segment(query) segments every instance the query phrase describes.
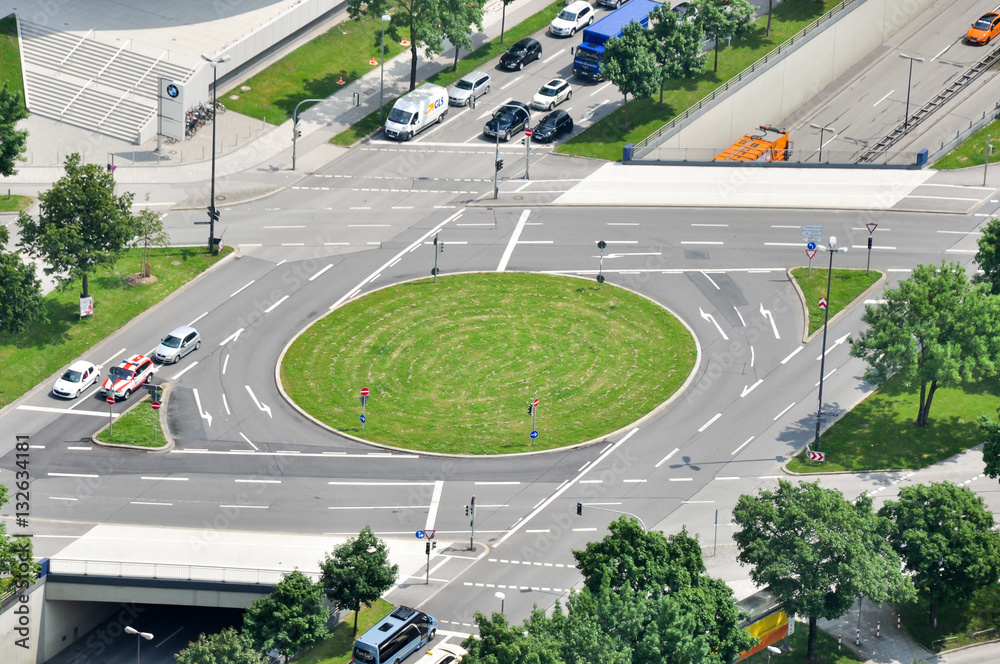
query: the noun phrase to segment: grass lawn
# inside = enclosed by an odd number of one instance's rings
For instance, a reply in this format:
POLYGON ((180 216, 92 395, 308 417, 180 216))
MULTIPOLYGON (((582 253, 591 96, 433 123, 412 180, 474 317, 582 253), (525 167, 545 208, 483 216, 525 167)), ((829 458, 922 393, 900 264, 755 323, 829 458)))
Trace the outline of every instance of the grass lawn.
POLYGON ((23 82, 15 17, 11 15, 0 20, 0 88, 6 81, 10 91, 20 94, 23 106, 24 98, 23 82))
POLYGON ((977 591, 968 605, 955 607, 947 606, 938 608, 938 627, 932 628, 929 622, 929 607, 927 601, 920 599, 899 608, 903 626, 914 639, 924 647, 934 652, 942 651, 998 638, 1000 634, 1000 586, 994 584, 977 591))
MULTIPOLYGON (((232 250, 227 247, 220 256, 211 256, 203 248, 158 248, 151 251, 152 274, 158 278, 156 282, 141 286, 133 286, 124 281, 126 277, 140 272, 140 251, 131 249, 115 266, 99 269, 90 279, 90 292, 95 302, 95 316, 85 319, 79 317, 80 282, 71 283, 66 289, 53 291, 45 297, 45 310, 49 321, 35 325, 20 335, 0 335, 0 366, 4 366, 4 379, 0 387, 0 407, 5 406, 112 334, 131 320, 158 303, 232 250)), ((89 358, 96 362, 106 358, 89 358)))
MULTIPOLYGON (((808 633, 808 624, 796 622, 795 631, 789 639, 789 651, 779 655, 773 655, 773 664, 848 664, 865 661, 855 656, 846 646, 838 652, 836 639, 821 630, 817 631, 815 643, 816 660, 806 660, 808 633)), ((768 652, 765 650, 743 661, 751 664, 768 664, 768 652)), ((785 646, 781 643, 776 645, 785 646)))
MULTIPOLYGON (((834 269, 830 285, 830 304, 829 315, 831 319, 840 311, 850 304, 881 277, 881 273, 872 269, 867 275, 864 270, 844 269, 834 269)), ((823 327, 825 312, 818 305, 820 297, 826 297, 829 269, 819 269, 814 266, 810 276, 808 268, 797 268, 792 270, 792 274, 804 294, 809 314, 809 335, 823 327)), ((820 253, 817 258, 824 255, 820 253)))
POLYGON ((134 407, 114 422, 111 433, 107 428, 95 438, 100 442, 152 448, 164 447, 166 442, 159 420, 159 411, 154 411, 151 407, 148 396, 144 397, 140 394, 134 394, 132 400, 139 399, 139 405, 134 407), (156 431, 154 444, 154 427, 156 431))
MULTIPOLYGON (((459 61, 457 71, 452 71, 450 67, 430 77, 428 82, 447 87, 466 74, 497 58, 512 44, 524 37, 529 36, 546 28, 554 16, 566 4, 561 0, 557 0, 549 6, 526 19, 519 24, 505 29, 504 44, 500 44, 499 38, 489 41, 459 61)), ((331 139, 332 144, 348 147, 371 134, 382 127, 377 110, 331 139)), ((386 99, 384 108, 391 109, 397 98, 386 99)))
MULTIPOLYGON (((310 649, 293 658, 294 664, 345 664, 351 659, 355 638, 353 633, 354 613, 350 613, 330 631, 330 636, 310 649)), ((360 611, 358 619, 358 635, 362 634, 391 612, 396 606, 383 599, 379 599, 369 608, 364 608, 360 611)))
MULTIPOLYGON (((226 92, 220 99, 226 107, 243 114, 275 124, 280 124, 291 117, 296 104, 305 99, 325 99, 343 87, 337 83, 341 75, 347 84, 378 66, 369 64, 371 57, 379 59, 381 47, 381 21, 372 17, 358 20, 350 20, 335 26, 329 31, 295 50, 261 72, 226 92), (236 101, 229 97, 234 94, 240 96, 236 101), (250 86, 250 91, 241 90, 242 86, 250 86)), ((385 53, 387 60, 404 51, 404 46, 386 36, 385 53)), ((300 112, 311 105, 303 103, 300 112)))
POLYGON ((788 463, 788 469, 795 472, 836 471, 840 470, 917 469, 938 462, 981 442, 983 438, 976 421, 979 416, 994 416, 1000 403, 1000 378, 961 388, 938 388, 933 400, 928 426, 919 428, 914 425, 919 401, 919 386, 904 387, 900 378, 893 378, 882 388, 875 392, 822 434, 819 447, 827 456, 826 464, 810 463, 801 454, 788 463))
POLYGON ((34 201, 33 197, 27 196, 11 195, 13 196, 0 195, 0 212, 19 212, 27 208, 34 201))
POLYGON ((418 450, 448 453, 495 454, 555 448, 595 438, 629 424, 663 403, 681 386, 693 368, 697 352, 691 334, 672 314, 655 304, 626 290, 586 280, 542 275, 481 273, 408 283, 374 292, 327 315, 296 340, 282 362, 281 379, 291 398, 318 419, 339 430, 374 441, 418 450), (535 425, 541 436, 531 445, 532 419, 526 408, 536 393, 540 401, 535 425), (366 386, 372 391, 366 409, 367 425, 361 430, 359 388, 366 386))
MULTIPOLYGON (((995 147, 1000 145, 1000 120, 995 120, 968 138, 956 148, 933 164, 932 168, 944 170, 958 169, 973 166, 983 167, 987 137, 991 135, 991 142, 995 147)), ((989 160, 991 164, 1000 161, 1000 150, 995 150, 989 160)))
MULTIPOLYGON (((663 105, 659 104, 659 94, 640 100, 628 100, 628 132, 624 132, 625 110, 621 107, 556 148, 557 152, 616 161, 621 160, 623 145, 643 139, 709 94, 838 4, 840 0, 784 0, 773 8, 771 37, 765 38, 767 19, 766 15, 756 21, 748 34, 733 40, 731 46, 720 49, 718 71, 713 73, 714 53, 708 52, 705 72, 694 78, 675 82, 665 87, 663 105)), ((609 96, 619 94, 616 89, 608 89, 609 96)), ((755 130, 755 126, 746 126, 746 131, 755 130)))

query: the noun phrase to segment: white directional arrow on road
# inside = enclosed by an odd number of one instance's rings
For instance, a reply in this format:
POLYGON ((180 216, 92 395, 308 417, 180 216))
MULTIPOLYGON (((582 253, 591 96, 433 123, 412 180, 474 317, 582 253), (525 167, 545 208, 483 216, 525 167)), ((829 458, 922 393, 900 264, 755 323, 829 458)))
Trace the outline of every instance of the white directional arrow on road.
POLYGON ((708 321, 712 322, 724 340, 729 340, 728 336, 725 333, 717 322, 711 314, 704 312, 700 307, 699 309, 700 313, 703 318, 708 321))
POLYGON ((759 310, 762 316, 763 316, 770 321, 775 338, 776 339, 781 339, 777 329, 774 319, 773 315, 770 310, 765 310, 761 302, 759 310))
POLYGON ((260 403, 252 390, 249 385, 245 385, 246 389, 254 402, 260 410, 266 412, 273 420, 273 416, 271 413, 271 409, 267 405, 260 403))
POLYGON ((848 338, 851 335, 848 333, 833 342, 831 346, 827 348, 824 354, 817 357, 817 361, 822 359, 823 355, 828 354, 833 350, 839 345, 843 344, 848 338))
POLYGON ((226 345, 228 342, 237 340, 240 335, 244 330, 244 328, 239 328, 237 331, 222 341, 221 341, 219 345, 220 347, 226 345))
POLYGON ((207 420, 209 427, 212 423, 212 418, 211 414, 204 411, 201 404, 198 389, 194 387, 193 392, 197 407, 202 418, 207 420))
POLYGON ((745 386, 741 394, 741 398, 746 396, 762 383, 764 379, 759 379, 758 381, 749 387, 745 386))

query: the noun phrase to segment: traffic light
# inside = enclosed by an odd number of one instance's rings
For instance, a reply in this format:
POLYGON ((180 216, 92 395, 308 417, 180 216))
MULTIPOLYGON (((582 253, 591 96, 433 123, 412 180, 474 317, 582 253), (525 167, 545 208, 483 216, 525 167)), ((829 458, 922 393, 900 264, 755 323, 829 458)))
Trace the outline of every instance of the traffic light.
POLYGON ((577 515, 583 516, 582 515, 582 503, 578 502, 576 506, 577 515))
POLYGON ((439 252, 442 253, 443 253, 445 245, 442 241, 439 245, 439 252))
POLYGON ((471 506, 467 505, 465 507, 465 515, 467 518, 470 514, 470 507, 471 506))
POLYGON ((531 403, 529 403, 527 407, 527 413, 529 416, 532 415, 533 411, 533 407, 531 403))
POLYGON ((296 138, 300 138, 302 137, 302 133, 301 130, 296 130, 296 138))
POLYGON ((502 159, 498 159, 497 161, 496 159, 496 171, 499 171, 498 172, 503 169, 504 165, 504 164, 502 159))
POLYGON ((426 543, 425 554, 429 556, 431 551, 431 543, 432 542, 428 541, 426 543))

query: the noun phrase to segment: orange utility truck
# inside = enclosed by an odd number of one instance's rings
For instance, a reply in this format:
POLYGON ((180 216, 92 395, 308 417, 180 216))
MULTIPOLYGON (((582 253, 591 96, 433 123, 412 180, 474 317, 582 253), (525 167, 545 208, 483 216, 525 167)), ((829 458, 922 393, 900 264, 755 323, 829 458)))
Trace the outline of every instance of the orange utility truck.
POLYGON ((765 125, 760 127, 755 131, 742 137, 715 158, 715 161, 788 161, 792 146, 788 132, 765 125))

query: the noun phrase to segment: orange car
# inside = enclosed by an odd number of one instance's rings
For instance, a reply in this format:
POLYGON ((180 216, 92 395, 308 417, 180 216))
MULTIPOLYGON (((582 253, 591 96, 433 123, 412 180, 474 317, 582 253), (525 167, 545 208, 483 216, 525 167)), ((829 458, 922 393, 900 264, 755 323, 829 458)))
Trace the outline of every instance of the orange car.
POLYGON ((1000 34, 1000 14, 992 12, 984 15, 973 24, 966 36, 966 41, 971 44, 985 45, 994 37, 1000 34))

